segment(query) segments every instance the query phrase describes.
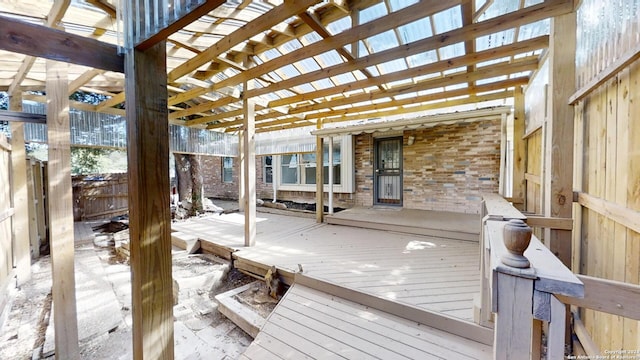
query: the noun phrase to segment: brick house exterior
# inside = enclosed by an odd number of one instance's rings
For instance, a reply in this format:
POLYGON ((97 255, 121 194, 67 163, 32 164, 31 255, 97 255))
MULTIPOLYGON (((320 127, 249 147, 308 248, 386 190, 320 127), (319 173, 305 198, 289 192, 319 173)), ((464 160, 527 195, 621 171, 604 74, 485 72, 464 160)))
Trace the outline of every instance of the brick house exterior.
MULTIPOLYGON (((403 145, 402 206, 411 209, 449 211, 465 213, 478 213, 480 208, 481 192, 498 192, 500 164, 501 120, 497 119, 435 126, 430 128, 388 133, 361 134, 353 136, 354 150, 354 171, 355 193, 334 193, 334 206, 346 208, 357 206, 372 206, 374 198, 374 142, 376 137, 395 136, 403 136, 403 145), (407 145, 409 135, 415 139, 413 145, 407 145)), ((238 199, 238 189, 239 162, 237 158, 233 158, 233 182, 222 182, 222 157, 202 156, 205 196, 215 198, 238 199)), ((256 164, 257 198, 273 199, 273 185, 264 181, 263 156, 257 156, 256 164)), ((315 191, 284 191, 278 190, 277 199, 308 203, 315 203, 315 191)))

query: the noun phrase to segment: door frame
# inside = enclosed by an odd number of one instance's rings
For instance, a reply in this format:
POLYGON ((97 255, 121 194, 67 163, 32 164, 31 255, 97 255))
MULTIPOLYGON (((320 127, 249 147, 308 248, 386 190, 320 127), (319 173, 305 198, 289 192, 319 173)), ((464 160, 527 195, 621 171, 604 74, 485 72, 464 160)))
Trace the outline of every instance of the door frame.
POLYGON ((374 138, 374 144, 373 149, 374 153, 373 176, 373 205, 378 205, 403 207, 403 148, 404 140, 403 136, 390 136, 388 137, 378 137, 374 138), (391 140, 397 140, 399 147, 399 172, 397 176, 399 180, 399 203, 395 204, 392 203, 380 202, 378 178, 381 174, 378 168, 379 163, 378 159, 379 153, 379 144, 384 141, 388 141, 391 140))

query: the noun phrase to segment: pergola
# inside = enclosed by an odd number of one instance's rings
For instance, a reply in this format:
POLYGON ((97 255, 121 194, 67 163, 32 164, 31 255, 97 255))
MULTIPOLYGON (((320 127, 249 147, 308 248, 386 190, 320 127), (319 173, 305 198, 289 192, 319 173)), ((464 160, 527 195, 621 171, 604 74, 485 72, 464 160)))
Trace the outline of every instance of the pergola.
MULTIPOLYGON (((321 128, 330 123, 386 117, 391 120, 438 109, 465 106, 471 108, 516 102, 516 117, 524 115, 522 89, 546 55, 554 62, 551 77, 558 84, 574 81, 560 76, 563 63, 572 63, 575 50, 575 18, 567 20, 563 15, 574 12, 574 0, 385 0, 185 1, 137 1, 125 12, 114 1, 100 0, 72 1, 0 0, 0 90, 10 92, 12 111, 21 111, 21 99, 47 102, 50 155, 50 193, 61 195, 50 200, 56 329, 57 354, 62 358, 78 358, 73 284, 73 242, 69 169, 68 107, 127 116, 128 126, 129 192, 135 359, 173 358, 173 333, 168 176, 168 123, 241 134, 242 197, 246 216, 245 241, 249 246, 255 237, 255 133, 307 126, 321 128), (107 95, 109 99, 98 105, 69 102, 68 95, 78 90, 107 95), (130 40, 118 46, 119 35, 130 40), (33 95, 30 91, 45 91, 47 95, 33 95), (553 25, 551 19, 564 19, 553 25)), ((13 139, 20 139, 21 123, 12 123, 13 139)), ((566 116, 564 105, 553 117, 566 116)), ((319 160, 322 155, 322 138, 318 138, 319 160)))

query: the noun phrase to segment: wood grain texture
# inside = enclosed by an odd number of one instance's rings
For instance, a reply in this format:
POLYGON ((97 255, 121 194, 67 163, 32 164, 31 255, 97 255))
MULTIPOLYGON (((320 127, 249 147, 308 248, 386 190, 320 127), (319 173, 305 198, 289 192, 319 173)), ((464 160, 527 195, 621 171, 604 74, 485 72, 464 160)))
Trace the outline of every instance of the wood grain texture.
POLYGON ((89 38, 46 27, 41 25, 36 25, 6 17, 0 15, 0 49, 27 55, 92 67, 117 72, 124 72, 124 62, 123 57, 118 55, 116 46, 89 38))
MULTIPOLYGON (((525 133, 525 109, 523 87, 515 87, 514 92, 514 104, 513 127, 513 164, 512 187, 511 197, 515 199, 526 199, 526 183, 525 179, 526 167, 526 140, 522 139, 525 133)), ((524 203, 519 210, 525 210, 524 203)))
POLYGON ((70 127, 69 116, 67 64, 51 60, 47 60, 46 64, 47 68, 47 76, 46 91, 48 100, 47 113, 47 124, 49 152, 48 165, 48 194, 56 194, 47 198, 50 229, 50 243, 52 263, 53 292, 53 304, 55 327, 55 339, 56 359, 80 359, 78 339, 78 332, 75 285, 74 244, 73 205, 72 196, 70 156, 70 127))
MULTIPOLYGON (((24 123, 10 122, 12 151, 11 153, 12 175, 12 181, 11 186, 13 193, 13 206, 15 210, 15 216, 13 222, 14 265, 16 268, 17 282, 19 287, 30 279, 31 271, 31 260, 30 241, 28 189, 27 186, 26 152, 24 140, 24 123)), ((22 98, 20 92, 11 94, 10 99, 9 106, 12 111, 22 111, 22 98)))
MULTIPOLYGON (((241 167, 243 167, 244 206, 245 224, 245 246, 251 246, 255 245, 256 237, 256 167, 256 153, 255 148, 256 144, 255 135, 255 113, 256 101, 252 98, 247 98, 243 100, 243 129, 242 133, 243 141, 243 146, 242 148, 243 154, 241 167)), ((245 83, 244 88, 248 89, 253 87, 253 80, 245 83)))
POLYGON ((172 279, 169 197, 169 141, 167 109, 166 101, 167 97, 166 78, 157 75, 166 73, 166 46, 164 40, 145 51, 133 50, 126 55, 126 74, 128 159, 130 238, 132 281, 133 343, 133 358, 137 360, 146 359, 173 359, 174 355, 172 279))
POLYGON ((533 291, 533 280, 523 278, 501 273, 498 273, 497 280, 498 296, 498 309, 496 317, 494 348, 494 360, 517 358, 520 359, 526 359, 530 358, 531 346, 531 341, 533 330, 532 323, 533 319, 531 311, 532 307, 533 291))
MULTIPOLYGON (((549 109, 546 129, 544 185, 544 214, 549 217, 572 218, 572 195, 573 167, 569 165, 573 163, 573 131, 574 109, 566 101, 575 89, 575 65, 574 58, 576 46, 576 12, 552 18, 549 63, 549 73, 550 99, 548 103, 549 109)), ((553 253, 561 259, 566 266, 571 266, 571 231, 554 229, 545 230, 545 240, 553 253)))

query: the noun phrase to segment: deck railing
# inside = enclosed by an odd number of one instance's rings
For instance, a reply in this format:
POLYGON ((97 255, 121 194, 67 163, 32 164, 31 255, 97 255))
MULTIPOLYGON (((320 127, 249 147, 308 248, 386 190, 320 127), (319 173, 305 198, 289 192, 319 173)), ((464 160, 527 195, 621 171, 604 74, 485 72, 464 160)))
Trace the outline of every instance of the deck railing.
POLYGON ((566 305, 557 297, 584 298, 584 285, 564 264, 534 236, 526 223, 526 217, 498 195, 488 194, 484 198, 481 240, 481 264, 482 284, 481 305, 476 319, 480 324, 494 327, 494 359, 539 359, 544 356, 548 359, 563 359, 565 352, 566 305), (542 353, 542 322, 548 322, 546 334, 546 352, 542 353))

